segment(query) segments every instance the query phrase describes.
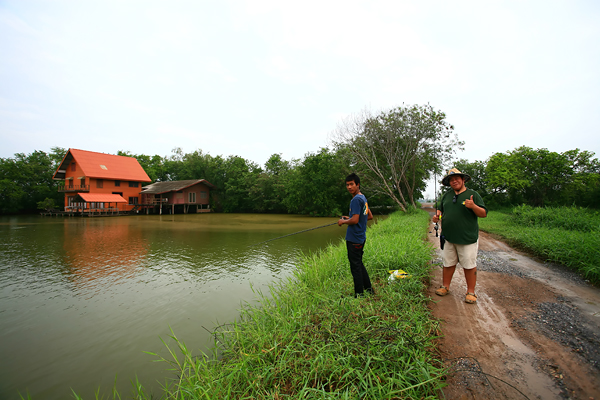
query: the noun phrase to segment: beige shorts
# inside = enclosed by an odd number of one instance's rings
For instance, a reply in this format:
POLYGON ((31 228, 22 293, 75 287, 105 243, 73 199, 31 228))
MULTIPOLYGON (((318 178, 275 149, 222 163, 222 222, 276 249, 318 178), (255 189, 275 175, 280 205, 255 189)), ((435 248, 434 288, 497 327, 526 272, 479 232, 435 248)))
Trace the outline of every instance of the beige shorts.
POLYGON ((463 269, 471 269, 476 268, 476 261, 478 250, 478 242, 466 245, 454 244, 446 241, 442 253, 442 259, 444 267, 449 267, 456 266, 459 262, 463 269))

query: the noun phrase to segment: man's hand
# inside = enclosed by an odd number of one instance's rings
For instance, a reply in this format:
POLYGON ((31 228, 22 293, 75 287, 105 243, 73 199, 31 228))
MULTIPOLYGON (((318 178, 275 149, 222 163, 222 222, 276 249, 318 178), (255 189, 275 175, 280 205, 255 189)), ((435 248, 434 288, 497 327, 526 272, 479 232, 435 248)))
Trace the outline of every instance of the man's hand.
POLYGON ((345 223, 343 222, 349 219, 347 216, 342 216, 342 218, 338 220, 338 226, 341 226, 345 223))
POLYGON ((473 195, 471 195, 470 199, 465 200, 464 205, 468 208, 472 210, 476 216, 480 218, 484 218, 487 216, 487 212, 485 208, 480 207, 474 203, 473 199, 473 195))
POLYGON ((470 199, 466 199, 464 203, 465 207, 470 208, 468 209, 473 209, 475 205, 475 204, 473 200, 473 195, 471 195, 470 199))
POLYGON ((436 214, 437 215, 434 215, 432 219, 433 223, 438 223, 440 219, 440 215, 441 215, 440 211, 438 210, 436 214))

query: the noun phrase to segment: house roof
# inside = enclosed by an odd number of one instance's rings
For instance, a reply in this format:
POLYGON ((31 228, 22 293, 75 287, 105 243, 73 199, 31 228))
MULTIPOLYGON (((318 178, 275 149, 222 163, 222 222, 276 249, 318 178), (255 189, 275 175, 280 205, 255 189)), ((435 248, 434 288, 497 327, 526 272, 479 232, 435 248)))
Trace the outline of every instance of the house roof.
POLYGON ((86 202, 112 203, 128 203, 121 195, 113 194, 97 194, 83 193, 79 193, 78 196, 82 198, 86 202))
POLYGON ((74 159, 80 176, 82 171, 84 176, 89 178, 123 180, 126 181, 150 182, 151 180, 136 159, 132 157, 114 155, 75 149, 69 149, 53 177, 53 179, 60 180, 65 179, 67 168, 74 159))
POLYGON ((197 184, 202 183, 211 188, 214 188, 214 185, 204 179, 200 179, 198 180, 189 180, 173 181, 157 182, 146 186, 142 188, 142 193, 147 194, 160 194, 169 192, 182 190, 197 184))

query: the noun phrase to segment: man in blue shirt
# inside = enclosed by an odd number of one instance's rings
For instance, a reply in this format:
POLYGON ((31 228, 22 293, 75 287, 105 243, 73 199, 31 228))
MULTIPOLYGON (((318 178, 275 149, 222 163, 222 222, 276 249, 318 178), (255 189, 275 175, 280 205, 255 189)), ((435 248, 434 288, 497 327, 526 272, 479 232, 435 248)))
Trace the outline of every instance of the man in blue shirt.
POLYGON ((374 294, 368 273, 362 261, 366 236, 367 221, 372 219, 373 217, 368 205, 366 197, 360 191, 360 179, 356 174, 352 173, 346 179, 346 188, 353 197, 350 203, 350 207, 349 216, 343 216, 338 222, 338 226, 347 225, 346 240, 349 261, 354 282, 354 287, 355 297, 362 296, 365 291, 374 294))

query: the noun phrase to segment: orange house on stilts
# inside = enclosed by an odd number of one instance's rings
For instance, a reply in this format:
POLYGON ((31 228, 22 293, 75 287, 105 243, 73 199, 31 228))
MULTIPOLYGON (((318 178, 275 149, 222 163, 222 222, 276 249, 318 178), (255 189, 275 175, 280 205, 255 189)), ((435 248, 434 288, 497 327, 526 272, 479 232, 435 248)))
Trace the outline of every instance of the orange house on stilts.
POLYGON ((81 215, 115 215, 134 212, 139 209, 141 187, 143 183, 151 182, 151 180, 135 158, 74 149, 69 149, 59 166, 53 177, 54 180, 64 180, 64 184, 59 185, 59 192, 65 192, 65 212, 81 215))

